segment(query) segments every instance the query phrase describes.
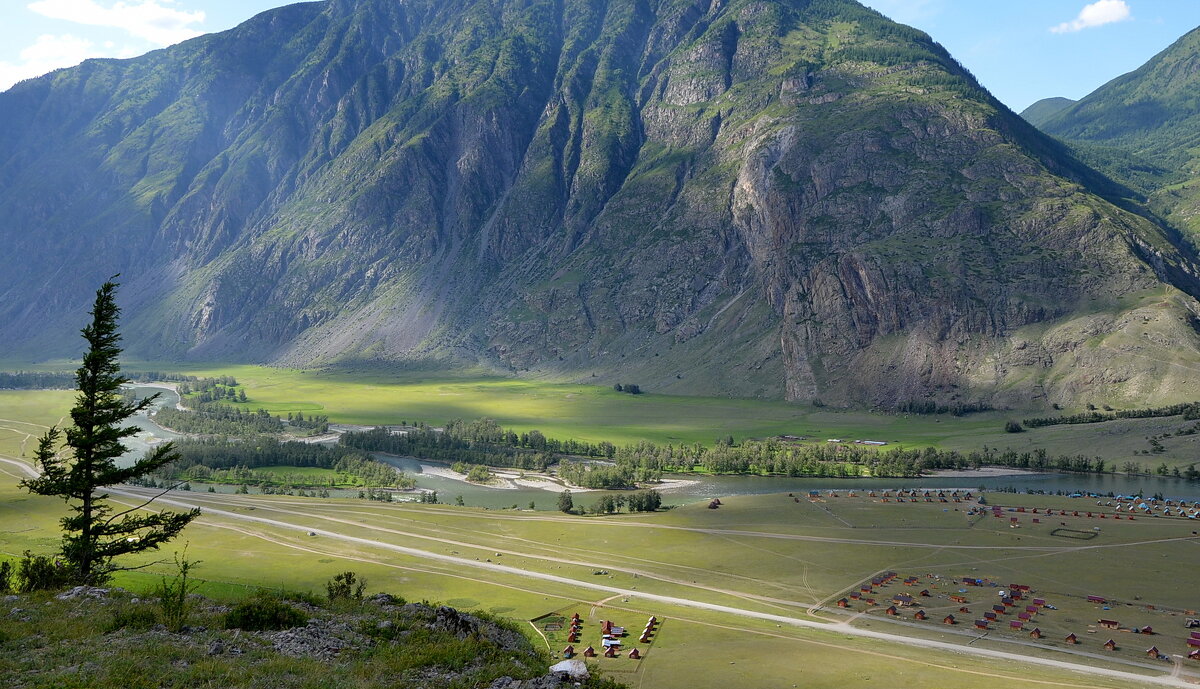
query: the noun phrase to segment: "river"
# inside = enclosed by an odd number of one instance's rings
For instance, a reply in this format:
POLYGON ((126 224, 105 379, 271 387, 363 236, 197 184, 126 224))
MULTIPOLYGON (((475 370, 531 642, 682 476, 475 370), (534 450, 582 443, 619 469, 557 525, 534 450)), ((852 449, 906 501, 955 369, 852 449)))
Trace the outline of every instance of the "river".
MULTIPOLYGON (((668 478, 687 479, 687 484, 661 490, 664 505, 676 505, 722 497, 790 492, 805 493, 810 490, 855 490, 909 488, 983 488, 993 490, 1100 493, 1162 495, 1172 499, 1200 500, 1200 484, 1172 478, 1115 474, 1068 474, 1023 472, 1019 474, 998 476, 982 473, 976 476, 928 477, 913 479, 868 479, 802 478, 747 476, 674 475, 668 478)), ((496 508, 527 507, 532 501, 538 509, 555 509, 557 493, 535 488, 498 488, 468 483, 424 471, 434 465, 417 459, 376 453, 377 458, 413 476, 421 489, 437 491, 440 502, 450 503, 461 495, 466 505, 496 508)), ((162 428, 143 413, 132 422, 144 431, 125 442, 131 449, 122 460, 126 465, 143 454, 156 441, 178 439, 180 435, 162 428)), ((180 399, 174 391, 150 386, 134 386, 138 396, 161 392, 159 405, 175 405, 180 399)), ((577 507, 592 505, 605 491, 575 493, 574 502, 577 507)), ((335 496, 355 496, 358 491, 330 491, 335 496)), ((220 492, 229 492, 233 487, 219 487, 220 492)))

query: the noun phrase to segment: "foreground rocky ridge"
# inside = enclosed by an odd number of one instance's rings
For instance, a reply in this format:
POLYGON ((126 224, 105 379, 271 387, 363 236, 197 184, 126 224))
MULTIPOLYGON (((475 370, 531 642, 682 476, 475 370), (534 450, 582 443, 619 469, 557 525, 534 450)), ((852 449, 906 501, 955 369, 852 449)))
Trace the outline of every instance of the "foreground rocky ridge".
POLYGON ((0 213, 9 219, 0 232, 11 249, 0 262, 0 343, 43 353, 76 318, 74 303, 111 272, 125 272, 133 350, 146 355, 312 364, 348 359, 481 363, 519 374, 601 379, 617 372, 656 391, 743 395, 886 405, 924 396, 1021 406, 1096 401, 1153 403, 1188 398, 1200 377, 1199 272, 1193 251, 1157 218, 1117 206, 1125 192, 1001 106, 931 39, 847 0, 609 1, 466 3, 329 0, 270 11, 235 29, 127 61, 95 61, 18 85, 0 98, 0 213))
POLYGON ((230 605, 192 595, 190 623, 174 633, 159 622, 158 602, 117 589, 77 588, 62 593, 0 596, 0 668, 7 687, 81 686, 98 687, 160 686, 297 687, 489 687, 493 689, 562 689, 578 687, 617 689, 620 685, 604 680, 545 671, 551 661, 511 626, 446 607, 400 601, 380 593, 360 603, 322 604, 311 596, 282 594, 286 605, 301 610, 305 624, 280 630, 249 631, 223 628, 230 605))

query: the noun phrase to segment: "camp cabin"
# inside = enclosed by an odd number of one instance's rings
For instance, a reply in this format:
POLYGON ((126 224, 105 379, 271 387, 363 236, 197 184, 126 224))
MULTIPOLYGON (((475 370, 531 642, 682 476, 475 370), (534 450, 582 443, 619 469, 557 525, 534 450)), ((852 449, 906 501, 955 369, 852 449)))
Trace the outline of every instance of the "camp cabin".
POLYGON ((1147 656, 1151 658, 1155 659, 1159 658, 1160 654, 1159 649, 1155 646, 1153 646, 1146 650, 1147 656))
POLYGON ((1029 635, 1031 638, 1038 639, 1042 638, 1043 634, 1039 628, 1035 628, 1030 631, 1029 635))
POLYGON ((1115 640, 1109 639, 1103 646, 1104 649, 1110 651, 1115 651, 1117 647, 1115 640))
POLYGON ((628 658, 633 659, 640 659, 641 655, 638 649, 634 648, 628 653, 628 658))
POLYGON ((1119 624, 1117 621, 1104 619, 1100 619, 1097 623, 1100 627, 1105 629, 1114 630, 1119 629, 1119 624))
POLYGON ((956 624, 956 620, 953 614, 951 614, 944 617, 943 622, 945 624, 952 625, 956 624))
POLYGON ((575 650, 573 645, 568 645, 563 651, 563 657, 567 659, 572 658, 575 654, 575 650))
POLYGON ((1065 642, 1069 644, 1078 644, 1078 639, 1075 633, 1071 633, 1065 637, 1065 642))

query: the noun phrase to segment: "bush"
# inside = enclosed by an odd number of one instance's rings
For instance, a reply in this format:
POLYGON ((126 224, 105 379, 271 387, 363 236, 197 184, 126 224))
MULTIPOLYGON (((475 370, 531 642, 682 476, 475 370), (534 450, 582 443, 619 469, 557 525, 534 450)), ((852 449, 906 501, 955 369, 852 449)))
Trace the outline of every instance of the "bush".
POLYGON ((178 574, 171 579, 164 577, 156 588, 155 593, 159 600, 164 622, 168 629, 173 632, 178 632, 185 626, 190 611, 188 596, 197 588, 198 583, 189 581, 190 570, 199 562, 190 561, 186 559, 186 545, 182 557, 178 552, 175 556, 175 562, 178 574))
POLYGON ((0 562, 0 594, 9 594, 15 590, 15 583, 13 580, 12 566, 10 562, 6 560, 0 562))
POLYGON ((1010 420, 1005 425, 1005 431, 1009 433, 1019 433, 1024 431, 1024 429, 1020 423, 1016 421, 1010 420))
POLYGON ((260 595, 239 603, 225 615, 224 624, 226 629, 240 629, 248 631, 279 630, 307 625, 307 618, 302 611, 274 597, 267 595, 260 595))
POLYGON ((365 579, 359 580, 353 571, 348 571, 337 575, 326 584, 328 599, 332 602, 339 600, 362 600, 367 581, 365 579))
POLYGON ((47 590, 57 590, 65 587, 71 581, 71 572, 65 563, 48 556, 34 555, 29 551, 25 551, 23 557, 18 563, 16 578, 16 589, 22 593, 47 590))

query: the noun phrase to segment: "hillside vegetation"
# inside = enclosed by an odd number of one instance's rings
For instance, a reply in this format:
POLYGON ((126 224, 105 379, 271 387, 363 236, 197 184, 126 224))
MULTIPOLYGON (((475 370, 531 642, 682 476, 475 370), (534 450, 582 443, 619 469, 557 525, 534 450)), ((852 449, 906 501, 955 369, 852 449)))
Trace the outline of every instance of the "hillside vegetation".
POLYGON ((131 346, 156 358, 311 364, 370 362, 481 367, 508 374, 588 381, 594 376, 637 382, 644 390, 891 406, 919 397, 1023 406, 1083 400, 1177 403, 1200 382, 1200 338, 1192 326, 1200 284, 1193 250, 1146 212, 1126 201, 1134 192, 1110 181, 997 102, 937 43, 850 0, 602 1, 511 0, 461 3, 328 0, 273 9, 225 33, 205 36, 131 60, 95 60, 20 84, 0 95, 0 240, 0 344, 14 356, 54 356, 78 314, 63 306, 115 271, 126 275, 131 346))

